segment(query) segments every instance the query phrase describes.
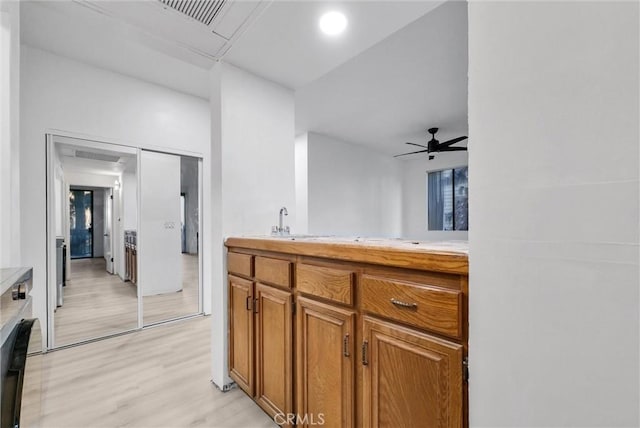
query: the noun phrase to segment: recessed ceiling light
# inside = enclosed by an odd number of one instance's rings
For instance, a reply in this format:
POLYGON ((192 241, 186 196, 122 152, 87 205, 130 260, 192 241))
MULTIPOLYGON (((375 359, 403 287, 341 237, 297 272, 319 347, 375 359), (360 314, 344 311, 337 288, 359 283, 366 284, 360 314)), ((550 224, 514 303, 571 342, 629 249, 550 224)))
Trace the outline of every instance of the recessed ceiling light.
POLYGON ((330 11, 321 16, 319 23, 319 26, 323 33, 332 36, 338 35, 342 33, 345 29, 348 23, 347 19, 343 13, 335 11, 330 11))

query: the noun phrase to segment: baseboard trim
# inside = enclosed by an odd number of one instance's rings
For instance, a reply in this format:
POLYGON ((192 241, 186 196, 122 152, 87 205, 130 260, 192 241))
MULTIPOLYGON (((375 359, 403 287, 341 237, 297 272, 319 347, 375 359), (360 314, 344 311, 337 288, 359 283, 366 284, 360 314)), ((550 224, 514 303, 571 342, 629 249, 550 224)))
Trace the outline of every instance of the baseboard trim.
POLYGON ((231 382, 222 386, 222 388, 216 384, 212 379, 211 382, 214 386, 215 388, 224 393, 225 392, 227 392, 235 388, 238 385, 234 382, 231 382))

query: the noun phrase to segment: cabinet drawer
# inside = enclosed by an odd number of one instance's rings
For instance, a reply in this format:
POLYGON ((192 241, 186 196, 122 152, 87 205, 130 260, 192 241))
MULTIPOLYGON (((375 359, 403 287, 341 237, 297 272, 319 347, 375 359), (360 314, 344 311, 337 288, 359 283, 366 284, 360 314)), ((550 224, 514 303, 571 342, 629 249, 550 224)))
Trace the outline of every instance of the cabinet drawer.
POLYGON ((296 268, 296 287, 298 291, 337 302, 349 305, 353 305, 353 283, 354 273, 351 271, 311 265, 305 264, 298 264, 296 268))
POLYGON ((229 252, 227 258, 227 266, 228 272, 237 274, 249 277, 252 276, 252 268, 253 256, 250 255, 232 252, 229 252))
POLYGON ((462 308, 461 301, 462 293, 458 291, 439 288, 420 284, 398 281, 386 278, 367 275, 363 275, 361 283, 362 297, 362 310, 383 316, 421 328, 456 338, 462 337, 461 320, 462 308))
POLYGON ((255 276, 256 280, 267 283, 289 288, 291 287, 291 262, 285 260, 256 256, 255 261, 255 276))

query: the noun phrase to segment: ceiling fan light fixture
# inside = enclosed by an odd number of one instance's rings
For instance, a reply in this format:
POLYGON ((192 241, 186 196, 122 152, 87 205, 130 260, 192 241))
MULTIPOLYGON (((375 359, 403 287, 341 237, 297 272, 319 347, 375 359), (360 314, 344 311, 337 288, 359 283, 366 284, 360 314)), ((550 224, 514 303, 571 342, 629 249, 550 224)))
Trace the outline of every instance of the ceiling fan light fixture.
POLYGON ((453 146, 457 143, 467 139, 467 136, 462 136, 442 142, 438 141, 435 136, 439 129, 434 127, 435 128, 429 128, 427 132, 431 134, 431 138, 427 143, 427 145, 419 144, 411 142, 407 142, 404 144, 421 147, 421 150, 396 155, 393 157, 398 157, 422 153, 427 153, 428 157, 428 160, 433 160, 435 153, 459 151, 467 151, 467 147, 453 146))
POLYGON ((336 11, 331 11, 324 14, 320 17, 319 23, 319 27, 322 32, 327 35, 332 36, 336 36, 344 32, 347 26, 348 22, 347 18, 343 13, 336 11))

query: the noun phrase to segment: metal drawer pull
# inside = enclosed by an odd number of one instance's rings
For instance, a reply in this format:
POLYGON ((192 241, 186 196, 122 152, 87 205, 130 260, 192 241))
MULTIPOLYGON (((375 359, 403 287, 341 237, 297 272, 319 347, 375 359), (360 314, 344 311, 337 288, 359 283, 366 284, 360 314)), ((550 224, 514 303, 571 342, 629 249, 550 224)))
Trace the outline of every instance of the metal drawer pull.
POLYGON ((392 304, 393 304, 400 307, 413 309, 417 309, 418 307, 417 303, 409 303, 398 300, 394 298, 391 298, 390 300, 392 304))
POLYGON ((349 349, 349 334, 347 334, 344 336, 343 343, 343 356, 348 357, 350 356, 349 349))
POLYGON ((362 345, 362 363, 363 365, 367 365, 369 364, 367 355, 368 347, 368 342, 369 341, 365 340, 362 345))

